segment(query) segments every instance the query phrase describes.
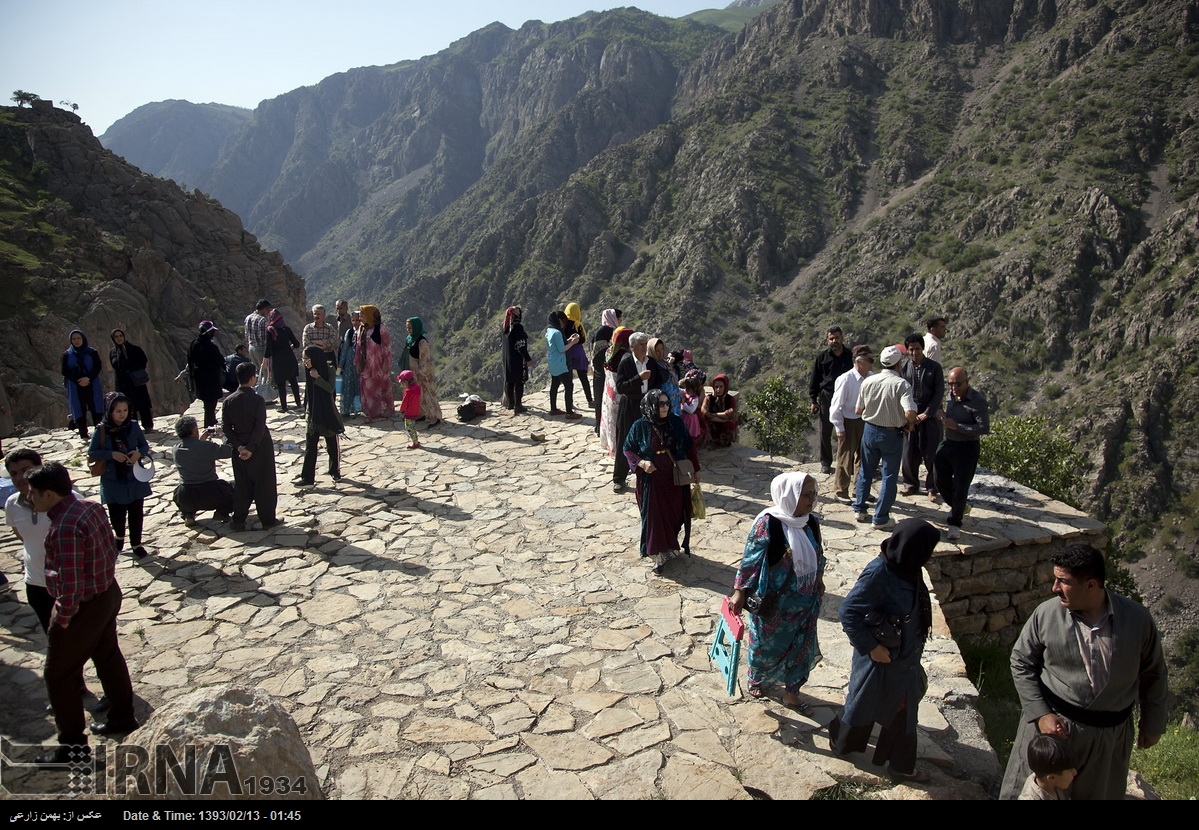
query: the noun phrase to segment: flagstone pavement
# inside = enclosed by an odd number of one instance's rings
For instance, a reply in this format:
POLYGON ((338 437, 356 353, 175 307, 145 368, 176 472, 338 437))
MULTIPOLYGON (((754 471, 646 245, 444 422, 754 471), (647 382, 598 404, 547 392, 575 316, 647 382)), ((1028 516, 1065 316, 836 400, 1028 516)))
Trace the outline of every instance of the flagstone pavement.
MULTIPOLYGON (((574 422, 549 418, 542 394, 525 416, 499 410, 466 425, 452 420, 422 433, 422 448, 409 451, 401 422, 366 425, 352 418, 343 441, 343 480, 300 491, 290 483, 300 469, 303 421, 270 409, 270 427, 277 445, 281 528, 233 533, 210 516, 186 529, 169 499, 177 474, 161 461, 146 521, 147 560, 122 554, 117 575, 125 596, 119 627, 143 722, 151 711, 200 686, 233 683, 256 685, 279 698, 301 729, 326 794, 332 798, 510 799, 517 798, 807 798, 845 782, 862 783, 875 798, 987 798, 1000 772, 975 708, 977 694, 939 612, 925 655, 930 687, 920 706, 921 769, 933 775, 931 786, 892 785, 865 755, 831 756, 824 728, 843 702, 852 654, 836 619, 838 604, 884 539, 830 498, 829 482, 815 468, 741 447, 701 452, 708 518, 693 525, 693 557, 674 559, 658 577, 638 555, 639 521, 633 495, 612 493, 609 461, 599 448, 590 417, 574 422), (816 709, 815 719, 745 695, 744 676, 733 698, 707 657, 720 601, 729 591, 752 519, 767 503, 771 477, 797 467, 817 474, 828 558, 827 595, 818 630, 823 657, 803 691, 816 709)), ((0 530, 0 566, 14 583, 0 601, 0 731, 15 741, 53 743, 54 730, 41 678, 45 638, 24 601, 16 537, 0 530)), ((82 463, 83 443, 61 430, 8 441, 8 447, 36 446, 48 460, 82 463)), ((926 501, 900 498, 897 514, 942 518, 926 501)), ((155 433, 150 438, 160 458, 174 435, 155 433)), ((83 495, 97 496, 97 479, 80 477, 83 495)))

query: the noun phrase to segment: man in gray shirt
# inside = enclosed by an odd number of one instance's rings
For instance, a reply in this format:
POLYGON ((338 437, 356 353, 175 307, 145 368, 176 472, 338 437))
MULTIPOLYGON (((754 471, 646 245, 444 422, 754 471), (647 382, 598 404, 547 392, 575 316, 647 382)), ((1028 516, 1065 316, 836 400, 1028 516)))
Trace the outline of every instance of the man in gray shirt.
POLYGON ((233 489, 230 483, 219 478, 216 469, 216 461, 220 459, 232 459, 233 447, 228 444, 217 444, 209 441, 210 430, 199 433, 196 418, 183 415, 175 424, 176 435, 182 441, 174 448, 174 459, 180 475, 181 483, 175 487, 173 498, 183 517, 185 525, 192 526, 196 523, 196 513, 205 510, 214 510, 218 519, 223 522, 229 520, 233 505, 233 489))
POLYGON ((945 409, 938 414, 946 433, 935 454, 935 478, 940 494, 950 508, 947 536, 950 540, 958 540, 966 509, 968 492, 978 463, 981 437, 989 432, 989 413, 987 401, 980 391, 970 388, 968 374, 962 366, 951 368, 946 384, 950 390, 945 409))

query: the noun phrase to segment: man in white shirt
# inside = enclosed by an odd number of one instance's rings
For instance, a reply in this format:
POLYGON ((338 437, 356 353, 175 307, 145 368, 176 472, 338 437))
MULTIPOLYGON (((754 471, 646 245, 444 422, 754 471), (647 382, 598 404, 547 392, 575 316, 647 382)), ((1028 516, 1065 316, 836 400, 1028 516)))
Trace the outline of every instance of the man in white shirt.
POLYGON ((943 317, 931 317, 926 322, 927 332, 924 336, 924 357, 942 365, 941 344, 947 333, 947 320, 943 317))
POLYGON ((875 359, 868 346, 859 345, 853 348, 854 368, 838 377, 835 382, 829 417, 838 439, 835 463, 834 489, 836 499, 848 504, 850 500, 848 488, 853 481, 861 459, 861 440, 865 424, 855 410, 862 382, 875 373, 871 370, 875 359))

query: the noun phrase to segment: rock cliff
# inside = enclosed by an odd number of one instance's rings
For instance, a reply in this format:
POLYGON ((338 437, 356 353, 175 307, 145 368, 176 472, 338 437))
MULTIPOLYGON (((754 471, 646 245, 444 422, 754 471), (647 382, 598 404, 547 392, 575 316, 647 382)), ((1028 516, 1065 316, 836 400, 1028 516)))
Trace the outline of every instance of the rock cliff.
MULTIPOLYGON (((200 192, 184 192, 175 184, 146 174, 104 149, 75 115, 47 105, 29 109, 0 108, 0 200, 3 204, 0 245, 5 325, 0 328, 0 379, 6 387, 16 420, 51 427, 65 426, 67 416, 59 363, 70 329, 82 328, 107 363, 110 330, 120 327, 147 352, 155 413, 181 412, 186 403, 183 387, 174 383, 200 319, 212 319, 223 332, 217 340, 226 354, 241 337, 241 321, 261 295, 286 309, 293 326, 306 306, 305 285, 276 252, 264 251, 234 214, 200 192)), ((113 389, 111 370, 101 375, 105 389, 113 389)))

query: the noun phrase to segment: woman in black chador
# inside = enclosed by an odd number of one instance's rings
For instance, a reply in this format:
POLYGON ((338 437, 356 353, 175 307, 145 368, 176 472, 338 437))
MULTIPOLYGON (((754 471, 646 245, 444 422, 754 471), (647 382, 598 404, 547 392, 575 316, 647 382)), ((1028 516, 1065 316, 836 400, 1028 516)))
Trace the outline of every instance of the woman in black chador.
POLYGON ((148 389, 149 377, 147 370, 148 360, 145 352, 138 346, 128 341, 124 331, 118 328, 112 331, 111 338, 114 345, 110 351, 110 363, 114 371, 116 391, 126 396, 143 430, 147 432, 153 431, 152 405, 148 389))

